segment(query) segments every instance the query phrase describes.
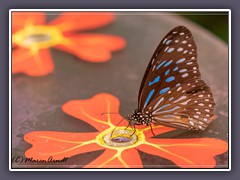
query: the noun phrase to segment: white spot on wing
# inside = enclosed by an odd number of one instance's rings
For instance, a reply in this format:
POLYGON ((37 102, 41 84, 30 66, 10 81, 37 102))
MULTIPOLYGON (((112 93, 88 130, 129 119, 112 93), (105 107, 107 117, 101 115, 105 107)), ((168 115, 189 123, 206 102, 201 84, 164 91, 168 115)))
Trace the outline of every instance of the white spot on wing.
POLYGON ((167 46, 164 51, 165 53, 169 48, 169 46, 167 46))
POLYGON ((186 96, 181 96, 181 97, 174 101, 174 103, 178 102, 188 97, 186 96))
POLYGON ((187 69, 182 69, 178 72, 182 73, 187 71, 187 69))
POLYGON ((190 101, 192 100, 190 99, 188 99, 188 100, 182 103, 179 104, 184 105, 185 105, 190 101))
POLYGON ((185 64, 190 65, 194 63, 192 62, 189 62, 185 64))
POLYGON ((191 121, 188 122, 193 126, 194 126, 194 123, 191 121))
POLYGON ((183 87, 178 87, 177 91, 180 91, 182 88, 183 87))
POLYGON ((180 47, 176 50, 179 52, 183 51, 183 49, 184 48, 180 47))
POLYGON ((184 78, 188 76, 188 73, 186 73, 181 76, 184 78))
POLYGON ((205 109, 206 112, 210 112, 210 110, 209 109, 205 109))
POLYGON ((199 116, 197 115, 192 116, 195 118, 199 118, 199 116))
POLYGON ((167 38, 165 38, 163 42, 163 44, 166 42, 167 38))
POLYGON ((162 97, 155 105, 153 109, 155 110, 158 106, 164 99, 164 97, 162 97))
POLYGON ((154 65, 152 71, 154 71, 156 66, 157 65, 154 65))

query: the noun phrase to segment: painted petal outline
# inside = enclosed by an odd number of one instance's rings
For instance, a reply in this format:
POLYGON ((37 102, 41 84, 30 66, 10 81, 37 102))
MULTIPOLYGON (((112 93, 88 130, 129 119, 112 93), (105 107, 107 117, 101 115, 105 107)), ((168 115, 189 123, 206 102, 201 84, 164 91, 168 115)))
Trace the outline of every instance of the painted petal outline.
POLYGON ((133 149, 127 149, 120 152, 110 149, 106 149, 102 155, 101 155, 93 161, 84 167, 85 168, 127 168, 143 168, 140 156, 136 149, 132 148, 133 149))
POLYGON ((13 74, 18 73, 24 73, 31 76, 39 76, 46 75, 50 73, 54 70, 54 66, 49 50, 45 49, 40 50, 37 52, 33 54, 30 50, 22 48, 18 48, 12 51, 12 72, 13 74))
POLYGON ((123 49, 126 45, 126 41, 122 38, 118 36, 102 34, 83 34, 79 35, 75 35, 67 37, 67 40, 62 42, 62 44, 57 45, 53 48, 55 48, 75 55, 81 59, 90 62, 105 62, 111 59, 111 52, 116 51, 123 49))
POLYGON ((48 159, 51 155, 54 160, 60 160, 64 158, 65 157, 69 157, 87 152, 88 152, 105 149, 94 142, 91 141, 99 134, 97 132, 91 133, 75 133, 63 132, 41 131, 37 131, 26 134, 24 137, 24 140, 29 143, 33 146, 25 152, 25 157, 30 158, 42 160, 48 160, 48 159))

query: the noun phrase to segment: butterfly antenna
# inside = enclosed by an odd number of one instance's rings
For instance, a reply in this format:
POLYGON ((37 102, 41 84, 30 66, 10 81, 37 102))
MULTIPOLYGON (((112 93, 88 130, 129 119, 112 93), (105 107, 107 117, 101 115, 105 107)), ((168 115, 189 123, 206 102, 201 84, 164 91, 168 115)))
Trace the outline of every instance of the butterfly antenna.
POLYGON ((124 118, 120 120, 111 133, 110 137, 112 137, 113 133, 121 122, 127 117, 124 117, 124 118))

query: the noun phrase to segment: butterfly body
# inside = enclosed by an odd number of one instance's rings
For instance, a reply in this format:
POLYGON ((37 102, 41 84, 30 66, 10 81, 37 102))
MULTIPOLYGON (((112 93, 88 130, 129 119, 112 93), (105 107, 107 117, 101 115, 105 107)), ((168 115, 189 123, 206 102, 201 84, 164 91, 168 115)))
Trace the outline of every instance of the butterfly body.
POLYGON ((213 97, 211 90, 201 78, 200 76, 199 67, 197 63, 197 48, 190 31, 185 26, 178 26, 169 32, 160 43, 154 53, 150 61, 145 73, 140 87, 138 99, 138 109, 128 116, 129 125, 151 125, 151 123, 156 124, 160 124, 177 128, 191 130, 204 130, 212 120, 215 103, 213 97))
POLYGON ((144 124, 148 126, 152 121, 154 119, 152 119, 153 117, 151 112, 147 111, 142 112, 137 109, 135 110, 134 111, 134 112, 128 116, 128 120, 132 126, 133 125, 135 124, 138 125, 144 125, 144 124))

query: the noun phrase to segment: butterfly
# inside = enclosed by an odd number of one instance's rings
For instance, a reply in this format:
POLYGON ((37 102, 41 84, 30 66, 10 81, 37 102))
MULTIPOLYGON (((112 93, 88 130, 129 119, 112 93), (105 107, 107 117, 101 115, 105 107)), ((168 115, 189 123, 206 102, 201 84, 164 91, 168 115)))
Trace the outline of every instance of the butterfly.
POLYGON ((151 123, 158 125, 163 125, 181 129, 192 130, 204 130, 212 120, 214 113, 215 102, 210 88, 201 78, 199 67, 197 60, 197 48, 190 30, 183 26, 177 26, 168 33, 162 40, 155 51, 149 63, 141 83, 138 98, 138 107, 132 114, 128 115, 127 119, 130 125, 135 127, 135 125, 146 125, 152 128, 151 123))

